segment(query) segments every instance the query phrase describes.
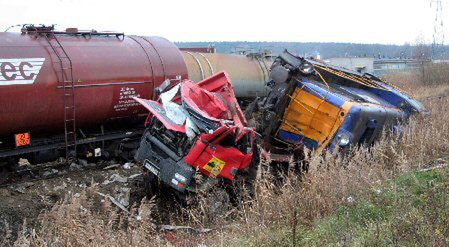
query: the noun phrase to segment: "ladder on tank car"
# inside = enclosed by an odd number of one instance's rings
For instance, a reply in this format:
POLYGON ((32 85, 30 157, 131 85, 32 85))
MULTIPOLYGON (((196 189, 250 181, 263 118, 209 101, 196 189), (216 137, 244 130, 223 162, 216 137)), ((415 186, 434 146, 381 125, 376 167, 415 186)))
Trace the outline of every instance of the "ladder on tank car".
POLYGON ((56 67, 55 70, 57 73, 59 83, 63 90, 64 116, 65 145, 66 149, 66 157, 67 161, 71 159, 76 158, 76 146, 77 142, 76 135, 76 119, 75 96, 75 87, 73 77, 73 73, 72 62, 70 58, 60 42, 57 37, 55 33, 49 32, 44 35, 52 50, 57 57, 57 61, 53 63, 60 65, 59 66, 59 71, 56 67))

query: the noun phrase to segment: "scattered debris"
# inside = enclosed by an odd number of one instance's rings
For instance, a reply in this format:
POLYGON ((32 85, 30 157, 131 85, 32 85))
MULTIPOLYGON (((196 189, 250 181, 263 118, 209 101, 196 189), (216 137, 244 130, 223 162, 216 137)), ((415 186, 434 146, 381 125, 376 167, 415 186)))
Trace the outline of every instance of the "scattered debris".
MULTIPOLYGON (((116 197, 116 201, 121 200, 130 204, 141 201, 141 198, 146 195, 142 186, 141 188, 142 181, 138 175, 142 173, 142 168, 135 165, 129 170, 122 169, 112 170, 103 170, 103 166, 117 163, 113 161, 98 161, 96 168, 82 171, 69 171, 69 164, 62 162, 55 161, 41 164, 33 164, 33 166, 44 167, 46 170, 38 169, 39 173, 25 173, 14 183, 6 184, 0 188, 0 218, 4 217, 9 219, 14 229, 19 229, 22 225, 26 217, 28 227, 36 227, 39 222, 38 216, 45 210, 49 209, 57 202, 69 196, 74 198, 79 197, 93 185, 96 191, 116 197), (106 185, 100 185, 104 180, 109 179, 115 173, 133 183, 121 183, 117 182, 106 185), (42 173, 47 170, 54 172, 50 168, 55 168, 60 171, 54 176, 43 178, 42 173), (116 192, 121 187, 127 187, 131 188, 128 200, 126 191, 121 191, 123 199, 119 198, 116 192)), ((119 207, 108 201, 111 199, 98 196, 98 201, 105 200, 114 207, 119 207)), ((0 228, 0 240, 3 237, 0 228)), ((30 168, 24 166, 24 170, 30 168)))
POLYGON ((15 187, 14 191, 18 192, 22 194, 23 194, 27 191, 25 191, 25 187, 18 185, 20 186, 15 187))
POLYGON ((443 163, 445 164, 441 164, 431 167, 419 170, 421 172, 425 172, 434 170, 438 169, 442 169, 448 167, 449 165, 449 163, 443 163))
POLYGON ((107 166, 102 169, 107 170, 116 168, 120 167, 120 164, 114 164, 107 166))
POLYGON ((195 228, 188 226, 183 226, 165 225, 160 225, 159 228, 159 230, 164 231, 171 231, 182 230, 186 230, 193 231, 199 233, 207 233, 212 231, 212 229, 206 228, 195 228))
POLYGON ((122 166, 123 168, 124 169, 129 170, 133 164, 134 163, 126 163, 122 166))
POLYGON ((18 162, 18 165, 21 166, 28 166, 32 164, 27 160, 29 159, 26 159, 20 158, 18 162))
POLYGON ((131 180, 144 174, 140 173, 136 173, 138 174, 134 174, 128 177, 129 180, 131 180))
POLYGON ((120 208, 120 209, 129 214, 129 212, 126 207, 119 202, 114 198, 112 196, 108 195, 98 192, 97 193, 97 194, 103 197, 108 199, 114 204, 120 208))
POLYGON ((55 169, 50 169, 52 170, 45 171, 42 175, 44 178, 55 175, 59 173, 59 171, 55 169))
POLYGON ((78 159, 79 166, 83 167, 87 167, 88 165, 88 164, 87 160, 82 159, 78 159))
POLYGON ((58 172, 58 175, 64 175, 68 173, 68 171, 66 170, 62 170, 58 172))
POLYGON ((80 183, 78 186, 78 187, 83 188, 87 188, 87 187, 86 183, 80 183))
POLYGON ((101 157, 102 155, 102 153, 101 148, 95 148, 94 151, 94 157, 101 157))
POLYGON ((129 206, 130 194, 131 189, 130 188, 122 187, 117 190, 116 191, 116 195, 115 197, 118 202, 122 205, 126 207, 128 207, 129 206))
POLYGON ((354 204, 355 200, 352 196, 349 196, 346 200, 348 203, 353 204, 354 204))
POLYGON ((75 163, 71 163, 69 167, 69 170, 72 171, 82 171, 83 169, 81 165, 75 163))
POLYGON ((113 174, 111 177, 112 180, 118 182, 122 183, 126 183, 127 182, 127 178, 123 177, 118 174, 113 174))
POLYGON ((67 183, 66 185, 65 181, 62 181, 62 184, 57 186, 55 186, 53 190, 56 191, 62 190, 66 188, 67 188, 67 183))

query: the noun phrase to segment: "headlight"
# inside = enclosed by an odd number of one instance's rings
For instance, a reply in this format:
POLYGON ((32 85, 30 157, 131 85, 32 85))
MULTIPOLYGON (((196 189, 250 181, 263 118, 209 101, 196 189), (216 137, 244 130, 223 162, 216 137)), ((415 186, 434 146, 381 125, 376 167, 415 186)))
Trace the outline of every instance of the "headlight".
POLYGON ((175 177, 177 181, 184 183, 186 183, 186 181, 187 179, 183 176, 178 173, 175 173, 175 177))
POLYGON ((342 147, 347 146, 350 142, 350 138, 349 134, 344 133, 337 135, 338 139, 338 145, 342 147))
POLYGON ((303 74, 308 75, 313 73, 314 68, 312 64, 307 62, 305 62, 300 66, 300 70, 303 74))

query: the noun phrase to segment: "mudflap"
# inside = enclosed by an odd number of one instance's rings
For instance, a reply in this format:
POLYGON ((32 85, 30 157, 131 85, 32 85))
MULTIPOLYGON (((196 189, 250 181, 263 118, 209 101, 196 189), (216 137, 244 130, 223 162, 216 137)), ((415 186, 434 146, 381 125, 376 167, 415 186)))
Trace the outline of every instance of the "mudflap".
POLYGON ((143 182, 145 193, 151 198, 153 195, 158 194, 159 190, 158 177, 151 172, 149 171, 144 171, 143 174, 143 182))
POLYGON ((150 159, 153 157, 153 153, 151 144, 148 139, 147 136, 150 135, 149 131, 150 130, 146 129, 143 135, 139 146, 134 158, 137 161, 144 162, 144 160, 149 159, 150 159))

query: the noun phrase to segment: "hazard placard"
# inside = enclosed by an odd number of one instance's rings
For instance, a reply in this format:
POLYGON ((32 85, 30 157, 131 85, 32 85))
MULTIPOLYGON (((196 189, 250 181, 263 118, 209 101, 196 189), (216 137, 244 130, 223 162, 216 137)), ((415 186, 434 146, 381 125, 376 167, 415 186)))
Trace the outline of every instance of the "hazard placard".
POLYGON ((205 170, 209 172, 212 176, 217 177, 221 172, 226 163, 222 160, 216 157, 213 157, 209 162, 205 164, 204 169, 205 170))
POLYGON ((15 135, 15 139, 16 147, 29 146, 31 142, 30 137, 30 133, 20 133, 22 134, 17 134, 15 135))

